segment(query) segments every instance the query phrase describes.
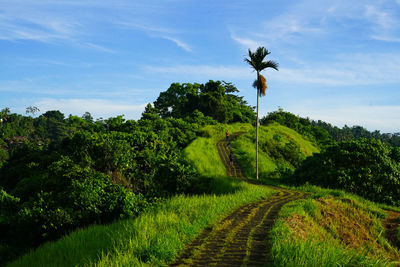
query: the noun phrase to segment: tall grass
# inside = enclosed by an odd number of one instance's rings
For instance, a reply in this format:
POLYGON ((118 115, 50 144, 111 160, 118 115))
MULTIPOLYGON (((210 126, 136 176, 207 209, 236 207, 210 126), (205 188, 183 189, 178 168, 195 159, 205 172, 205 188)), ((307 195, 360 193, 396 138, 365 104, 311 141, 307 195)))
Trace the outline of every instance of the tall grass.
POLYGON ((398 243, 400 246, 400 225, 397 230, 397 237, 398 243))
POLYGON ((279 218, 270 233, 272 248, 273 261, 276 266, 391 266, 396 264, 390 260, 395 260, 398 256, 399 251, 391 246, 381 234, 383 230, 380 221, 385 214, 377 205, 358 202, 359 197, 354 197, 343 192, 335 199, 329 196, 320 191, 319 196, 313 195, 317 200, 312 199, 300 200, 285 205, 280 211, 279 218), (344 244, 343 235, 350 235, 354 242, 351 246, 344 244), (347 229, 345 222, 350 222, 360 226, 347 229), (329 206, 328 210, 321 211, 320 201, 324 202, 324 207, 329 206), (338 220, 330 212, 339 214, 342 221, 338 220), (369 240, 363 240, 362 236, 369 236, 369 240), (361 242, 358 246, 354 247, 357 242, 361 242), (359 218, 360 222, 354 221, 359 218), (368 218, 365 222, 361 220, 368 218))
POLYGON ((123 220, 107 225, 97 225, 76 231, 56 242, 47 243, 12 263, 8 266, 136 266, 162 266, 172 261, 185 244, 191 241, 204 228, 218 221, 226 214, 242 205, 271 195, 273 191, 267 188, 248 184, 238 181, 237 186, 241 187, 234 194, 191 196, 177 196, 170 199, 151 210, 134 219, 123 220))

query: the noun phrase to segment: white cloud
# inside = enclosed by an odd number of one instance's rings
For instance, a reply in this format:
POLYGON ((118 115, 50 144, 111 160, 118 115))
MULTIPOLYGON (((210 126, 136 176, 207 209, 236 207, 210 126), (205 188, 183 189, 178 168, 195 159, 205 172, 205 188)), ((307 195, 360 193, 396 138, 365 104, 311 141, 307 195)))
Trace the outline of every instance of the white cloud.
POLYGON ((142 23, 138 23, 133 21, 116 21, 118 22, 114 22, 114 24, 122 26, 131 29, 139 30, 148 33, 156 33, 169 35, 178 33, 175 29, 153 25, 146 24, 142 23))
POLYGON ((279 72, 272 76, 281 81, 289 83, 310 84, 337 86, 367 85, 378 84, 391 84, 400 83, 400 65, 396 62, 400 62, 400 54, 393 53, 386 53, 364 54, 361 53, 357 54, 343 54, 336 57, 336 59, 329 62, 315 62, 312 64, 303 64, 303 66, 298 68, 281 68, 279 72))
POLYGON ((82 45, 95 50, 102 52, 113 54, 117 53, 116 52, 115 50, 111 49, 108 48, 100 45, 91 43, 89 42, 84 42, 86 43, 82 43, 82 45))
POLYGON ((118 25, 131 29, 138 30, 144 32, 149 36, 155 38, 160 38, 171 41, 181 48, 188 52, 192 51, 191 47, 186 43, 176 37, 177 34, 178 36, 178 31, 174 29, 141 23, 126 21, 119 21, 114 24, 118 25))
POLYGON ((89 7, 93 7, 93 3, 87 1, 82 4, 76 6, 74 3, 65 1, 57 3, 53 2, 45 4, 41 1, 37 2, 33 1, 15 1, 0 8, 0 40, 18 41, 21 40, 31 40, 44 43, 53 43, 74 45, 80 47, 88 48, 102 52, 110 53, 114 53, 115 51, 95 43, 86 41, 90 36, 90 22, 94 19, 89 16, 82 16, 80 12, 74 12, 77 10, 71 8, 75 8, 78 6, 81 8, 89 7))
POLYGON ((261 42, 259 42, 255 40, 248 38, 243 38, 239 37, 234 34, 231 34, 231 38, 242 46, 246 48, 246 49, 248 48, 252 50, 256 49, 257 47, 262 46, 261 42))
POLYGON ((377 6, 367 5, 365 7, 365 14, 366 18, 370 20, 376 24, 380 29, 387 29, 391 27, 393 22, 395 22, 393 20, 387 12, 382 12, 384 11, 379 10, 377 6))
POLYGON ((400 37, 396 37, 388 35, 371 35, 370 37, 375 40, 389 42, 400 42, 400 37))
POLYGON ((34 103, 34 106, 37 106, 43 113, 49 110, 59 110, 67 116, 70 114, 77 115, 79 116, 83 114, 87 111, 91 113, 93 117, 97 118, 101 117, 106 118, 119 115, 125 115, 125 118, 130 119, 139 119, 144 109, 147 104, 133 105, 128 104, 130 103, 125 103, 100 99, 64 99, 46 98, 34 103))
POLYGON ((188 52, 191 52, 192 50, 187 44, 181 41, 176 38, 171 37, 167 36, 162 36, 161 38, 174 42, 177 46, 183 49, 188 52))
POLYGON ((383 11, 377 6, 369 5, 365 5, 365 18, 373 25, 372 30, 374 33, 370 35, 370 38, 376 40, 388 42, 400 42, 399 25, 400 21, 388 11, 383 11))

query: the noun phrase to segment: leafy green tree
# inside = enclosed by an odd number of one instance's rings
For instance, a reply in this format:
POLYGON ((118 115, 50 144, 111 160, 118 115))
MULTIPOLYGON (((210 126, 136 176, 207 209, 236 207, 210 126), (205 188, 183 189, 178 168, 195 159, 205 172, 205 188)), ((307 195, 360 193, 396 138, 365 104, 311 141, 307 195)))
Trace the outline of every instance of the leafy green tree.
POLYGON ((30 114, 29 113, 33 115, 33 116, 38 112, 40 112, 40 109, 34 106, 30 106, 26 108, 26 114, 30 114))
POLYGON ((161 92, 158 98, 154 103, 154 107, 158 110, 161 117, 164 118, 172 117, 177 118, 184 116, 190 113, 194 110, 198 108, 198 103, 200 91, 200 84, 196 83, 192 84, 188 83, 181 84, 177 83, 173 83, 166 92, 161 92))
POLYGON ((248 106, 246 101, 241 97, 234 94, 240 91, 232 84, 219 81, 211 81, 204 84, 196 84, 184 83, 186 84, 173 83, 167 91, 161 92, 154 104, 161 118, 183 118, 190 117, 193 113, 196 110, 220 122, 248 122, 252 120, 254 116, 254 112, 252 108, 248 106))
POLYGON ((265 89, 266 87, 265 82, 265 78, 259 73, 268 68, 272 68, 278 71, 278 63, 270 60, 264 61, 265 57, 271 53, 264 47, 258 47, 253 53, 249 48, 248 53, 248 58, 245 58, 245 62, 249 64, 254 70, 257 74, 257 79, 255 84, 257 88, 257 106, 256 117, 257 115, 256 124, 256 177, 258 180, 258 136, 259 118, 258 113, 259 115, 259 100, 260 94, 265 93, 265 89))
POLYGON ((82 115, 82 119, 83 119, 88 122, 91 123, 95 120, 93 119, 92 115, 89 113, 91 112, 86 112, 82 115))
POLYGON ((8 118, 10 114, 10 108, 6 107, 7 108, 2 109, 0 113, 1 113, 1 118, 3 122, 7 121, 8 118))

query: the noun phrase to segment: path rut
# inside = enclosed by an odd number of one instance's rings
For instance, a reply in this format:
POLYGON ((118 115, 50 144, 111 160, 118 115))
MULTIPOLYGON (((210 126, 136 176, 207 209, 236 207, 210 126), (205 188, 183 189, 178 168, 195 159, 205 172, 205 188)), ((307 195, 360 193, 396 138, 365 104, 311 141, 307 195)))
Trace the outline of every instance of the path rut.
MULTIPOLYGON (((171 266, 266 266, 271 265, 269 253, 269 245, 268 234, 274 223, 280 209, 283 205, 291 201, 304 197, 304 193, 296 191, 273 187, 278 192, 274 195, 266 199, 244 205, 230 214, 220 222, 212 226, 207 228, 190 244, 185 248, 176 260, 171 266)), ((233 167, 229 163, 229 157, 230 149, 227 145, 227 140, 222 140, 217 143, 217 147, 220 157, 226 168, 228 175, 234 177, 247 180, 235 158, 233 160, 233 167)), ((231 140, 242 133, 236 133, 231 136, 231 140)))

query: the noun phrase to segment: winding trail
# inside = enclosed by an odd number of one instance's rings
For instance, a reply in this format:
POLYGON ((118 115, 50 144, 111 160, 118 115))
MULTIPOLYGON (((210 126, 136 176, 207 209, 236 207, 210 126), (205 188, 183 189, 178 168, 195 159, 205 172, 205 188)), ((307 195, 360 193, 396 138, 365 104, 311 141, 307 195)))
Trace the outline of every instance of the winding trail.
MULTIPOLYGON (((291 201, 304 197, 305 193, 292 190, 288 190, 277 187, 271 187, 278 193, 266 199, 244 205, 230 214, 220 222, 207 228, 190 244, 185 248, 176 260, 171 266, 266 266, 271 265, 269 254, 269 245, 268 234, 274 223, 280 209, 283 205, 291 201)), ((233 160, 233 166, 230 166, 229 161, 230 148, 227 146, 227 140, 222 140, 217 143, 217 147, 221 160, 224 164, 229 176, 247 180, 235 158, 233 160)), ((241 134, 241 132, 232 135, 230 140, 241 134)))

